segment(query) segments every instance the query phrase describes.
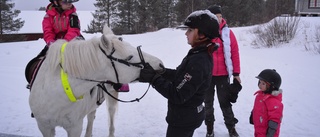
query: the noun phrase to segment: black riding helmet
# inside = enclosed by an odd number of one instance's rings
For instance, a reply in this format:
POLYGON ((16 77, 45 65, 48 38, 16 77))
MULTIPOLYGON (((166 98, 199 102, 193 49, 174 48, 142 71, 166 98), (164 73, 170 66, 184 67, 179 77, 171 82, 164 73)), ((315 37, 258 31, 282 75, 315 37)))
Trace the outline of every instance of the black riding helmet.
MULTIPOLYGON (((66 3, 71 3, 78 2, 80 0, 61 0, 66 3)), ((55 1, 59 1, 57 0, 48 0, 52 3, 55 1)))
POLYGON ((258 76, 255 77, 258 78, 260 80, 262 80, 268 82, 270 85, 270 89, 268 90, 272 92, 274 90, 279 90, 279 89, 281 85, 281 78, 279 74, 277 73, 275 69, 267 69, 263 70, 258 76))
POLYGON ((209 6, 208 9, 208 10, 214 14, 222 14, 222 10, 220 5, 211 5, 213 6, 209 6))
MULTIPOLYGON (((78 0, 62 0, 62 2, 67 3, 72 3, 80 1, 78 0)), ((60 5, 56 5, 55 5, 54 1, 56 1, 57 3, 58 4, 58 2, 60 0, 48 0, 56 6, 58 6, 60 5)))
POLYGON ((208 38, 211 39, 218 37, 220 37, 219 31, 219 27, 218 18, 208 10, 199 10, 191 13, 186 19, 183 26, 179 26, 179 28, 196 28, 208 38))

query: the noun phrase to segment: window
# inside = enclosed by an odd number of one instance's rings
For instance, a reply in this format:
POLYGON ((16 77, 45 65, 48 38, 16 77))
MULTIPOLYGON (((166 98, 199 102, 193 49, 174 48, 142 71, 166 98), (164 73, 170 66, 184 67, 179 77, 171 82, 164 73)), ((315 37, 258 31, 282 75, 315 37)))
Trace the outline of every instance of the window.
POLYGON ((309 0, 309 7, 312 8, 320 8, 320 0, 309 0))

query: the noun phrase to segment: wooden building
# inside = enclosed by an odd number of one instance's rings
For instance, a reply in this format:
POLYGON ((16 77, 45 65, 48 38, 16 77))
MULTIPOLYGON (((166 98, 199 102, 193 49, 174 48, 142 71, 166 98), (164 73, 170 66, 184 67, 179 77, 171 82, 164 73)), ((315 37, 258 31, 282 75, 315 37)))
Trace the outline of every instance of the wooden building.
POLYGON ((41 38, 43 38, 43 33, 20 33, 16 34, 0 34, 0 43, 5 42, 10 42, 25 41, 37 40, 41 38))
POLYGON ((295 0, 295 13, 300 16, 320 16, 320 0, 295 0))

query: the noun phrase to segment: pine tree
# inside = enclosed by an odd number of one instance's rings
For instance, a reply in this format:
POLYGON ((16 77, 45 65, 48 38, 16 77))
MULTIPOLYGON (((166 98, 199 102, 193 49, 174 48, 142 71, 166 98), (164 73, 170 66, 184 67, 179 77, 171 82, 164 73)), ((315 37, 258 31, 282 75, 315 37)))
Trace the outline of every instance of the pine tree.
POLYGON ((89 33, 102 32, 103 28, 103 27, 106 23, 110 28, 111 26, 111 20, 115 15, 117 2, 116 0, 96 0, 97 2, 93 5, 98 9, 94 11, 96 12, 94 13, 92 13, 93 19, 88 27, 88 30, 85 31, 89 33))
POLYGON ((176 17, 175 13, 174 12, 174 0, 159 0, 161 1, 157 1, 152 5, 150 7, 150 11, 152 19, 151 20, 151 25, 155 27, 153 28, 156 30, 168 27, 174 27, 177 25, 175 17, 176 17))
POLYGON ((174 9, 176 14, 176 19, 180 25, 190 13, 197 10, 203 10, 207 9, 210 5, 219 4, 215 2, 217 1, 215 0, 178 0, 176 4, 175 5, 174 9))
POLYGON ((46 9, 46 7, 41 7, 37 10, 41 11, 45 11, 46 9))
POLYGON ((194 6, 193 1, 195 0, 179 0, 175 6, 175 10, 177 17, 176 17, 178 22, 183 22, 188 15, 195 10, 192 9, 194 9, 193 6, 194 6))
POLYGON ((20 14, 20 10, 15 10, 11 9, 15 6, 15 4, 10 2, 13 0, 0 0, 0 34, 10 33, 11 32, 20 30, 24 24, 24 21, 21 20, 21 18, 15 19, 20 14))
POLYGON ((268 9, 267 14, 267 16, 269 20, 277 16, 280 16, 282 14, 293 14, 294 12, 294 7, 295 1, 291 0, 267 0, 266 3, 266 8, 268 9))
POLYGON ((250 5, 249 12, 248 10, 247 14, 251 15, 249 20, 243 25, 251 25, 264 23, 268 21, 270 21, 266 18, 265 14, 266 14, 265 4, 266 4, 265 0, 248 0, 252 2, 248 5, 250 5))
POLYGON ((138 2, 135 8, 136 10, 136 14, 135 19, 136 19, 134 24, 135 28, 135 32, 138 33, 147 32, 148 28, 149 27, 150 27, 151 14, 148 12, 150 12, 150 8, 154 0, 149 1, 147 0, 139 0, 139 4, 138 2))
POLYGON ((139 0, 116 0, 119 2, 117 6, 118 13, 117 11, 113 30, 115 33, 116 34, 130 34, 137 33, 139 23, 138 25, 137 23, 139 20, 137 14, 137 6, 139 2, 139 0))

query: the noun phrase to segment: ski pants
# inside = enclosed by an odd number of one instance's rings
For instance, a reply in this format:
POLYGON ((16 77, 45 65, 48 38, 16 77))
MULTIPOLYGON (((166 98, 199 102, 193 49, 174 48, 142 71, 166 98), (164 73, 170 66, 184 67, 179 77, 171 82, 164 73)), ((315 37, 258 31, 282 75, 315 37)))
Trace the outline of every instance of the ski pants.
MULTIPOLYGON (((197 127, 191 126, 187 127, 175 126, 168 125, 166 136, 167 137, 193 137, 194 132, 197 127)), ((198 126, 199 127, 201 124, 198 126)))
POLYGON ((229 86, 230 83, 229 78, 228 76, 213 76, 212 78, 212 82, 210 86, 210 87, 206 93, 205 100, 205 115, 206 115, 205 119, 205 123, 207 124, 211 123, 212 125, 215 120, 214 113, 214 107, 213 109, 214 103, 214 99, 215 91, 218 91, 217 92, 217 96, 223 115, 225 123, 225 124, 229 130, 230 129, 233 128, 238 121, 234 116, 233 110, 232 109, 232 105, 228 98, 229 86), (216 86, 216 90, 215 89, 216 86))

